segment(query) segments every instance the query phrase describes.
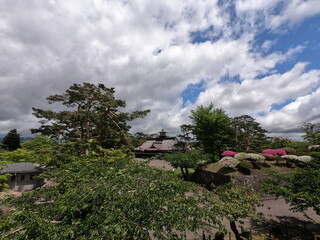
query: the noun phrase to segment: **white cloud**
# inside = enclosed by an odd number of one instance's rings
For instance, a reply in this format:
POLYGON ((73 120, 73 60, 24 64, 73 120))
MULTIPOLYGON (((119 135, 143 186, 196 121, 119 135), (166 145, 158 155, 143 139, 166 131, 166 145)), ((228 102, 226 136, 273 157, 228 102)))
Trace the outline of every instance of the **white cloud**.
POLYGON ((310 94, 297 98, 295 101, 289 104, 282 109, 278 111, 272 111, 264 117, 256 118, 262 122, 263 126, 269 129, 276 134, 280 135, 281 133, 286 132, 288 136, 293 136, 297 138, 300 135, 296 133, 299 131, 299 127, 305 123, 310 122, 314 123, 316 122, 320 122, 320 108, 319 104, 320 98, 320 88, 310 94))
MULTIPOLYGON (((307 1, 237 1, 235 8, 237 12, 237 22, 227 8, 233 3, 229 1, 220 6, 217 0, 195 1, 148 1, 144 0, 120 1, 85 0, 55 1, 15 1, 3 0, 0 7, 0 134, 5 134, 14 127, 23 132, 37 124, 31 113, 31 107, 48 108, 44 98, 51 94, 62 92, 75 82, 102 82, 109 87, 115 87, 117 97, 127 100, 128 110, 143 109, 152 109, 147 118, 135 121, 133 131, 155 132, 163 128, 167 129, 173 133, 177 133, 179 125, 189 121, 188 115, 195 105, 189 104, 186 108, 182 108, 182 99, 180 95, 191 83, 195 84, 205 80, 207 90, 199 96, 196 104, 205 104, 212 102, 224 108, 233 115, 248 113, 256 116, 257 112, 270 112, 272 104, 281 102, 289 98, 296 98, 307 95, 318 85, 319 70, 306 70, 306 63, 298 63, 288 72, 279 75, 274 68, 302 51, 304 47, 299 45, 282 51, 265 54, 274 42, 270 39, 264 42, 260 49, 253 45, 258 30, 271 28, 275 30, 287 24, 292 25, 318 13, 318 8, 313 0, 307 1), (214 32, 208 32, 209 36, 222 36, 217 41, 194 44, 191 42, 190 33, 208 30, 211 26, 214 32), (217 84, 224 75, 240 76, 241 83, 217 84), (285 3, 279 15, 273 15, 274 8, 281 2, 285 3), (262 75, 269 76, 258 79, 262 75)), ((267 125, 271 118, 267 114, 266 119, 258 118, 267 125)))

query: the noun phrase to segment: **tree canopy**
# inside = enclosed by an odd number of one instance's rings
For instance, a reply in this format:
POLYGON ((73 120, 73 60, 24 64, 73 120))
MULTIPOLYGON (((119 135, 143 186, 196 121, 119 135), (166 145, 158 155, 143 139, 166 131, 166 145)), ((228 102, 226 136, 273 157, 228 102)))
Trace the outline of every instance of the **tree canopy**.
POLYGON ((310 207, 320 216, 320 168, 319 163, 315 159, 308 167, 302 168, 295 172, 290 174, 279 174, 273 173, 272 178, 267 179, 264 183, 264 187, 267 193, 275 194, 275 195, 284 197, 292 206, 293 210, 302 212, 306 210, 310 207))
POLYGON ((214 104, 210 104, 208 107, 198 106, 196 110, 192 110, 190 118, 191 118, 193 127, 193 133, 198 141, 199 141, 205 152, 214 155, 220 155, 225 150, 226 146, 230 143, 232 134, 232 130, 230 126, 230 120, 226 113, 225 113, 223 109, 214 108, 214 104))
POLYGON ((304 140, 308 141, 310 144, 315 145, 319 145, 320 143, 320 123, 306 123, 299 127, 305 132, 305 135, 302 136, 304 140))
POLYGON ((21 147, 20 144, 21 141, 20 134, 18 134, 16 129, 13 129, 4 137, 2 143, 3 143, 3 147, 9 151, 13 151, 21 147))
POLYGON ((130 126, 127 125, 127 122, 146 115, 150 110, 129 112, 123 112, 119 110, 127 105, 125 101, 114 98, 115 88, 108 88, 101 84, 95 85, 90 83, 74 84, 67 89, 65 93, 52 95, 46 98, 50 104, 56 103, 60 103, 64 106, 66 110, 59 111, 47 110, 33 108, 33 114, 40 119, 41 127, 37 129, 31 129, 32 133, 39 133, 57 138, 59 143, 61 139, 74 142, 79 141, 86 145, 84 149, 88 150, 88 146, 90 141, 107 148, 114 147, 119 147, 128 143, 127 139, 130 126))
POLYGON ((176 168, 180 168, 183 176, 185 180, 189 180, 190 176, 189 175, 189 168, 193 169, 197 169, 204 165, 206 163, 210 162, 210 157, 208 154, 204 154, 202 151, 198 150, 188 150, 190 151, 182 152, 175 152, 166 154, 163 158, 176 168))
POLYGON ((256 122, 255 119, 248 115, 243 115, 236 117, 232 118, 231 123, 234 130, 235 138, 235 148, 239 151, 251 150, 255 150, 260 147, 261 147, 262 144, 266 142, 267 138, 266 136, 267 130, 263 129, 260 125, 260 123, 256 122))
POLYGON ((152 235, 159 239, 176 239, 177 235, 183 237, 187 230, 194 232, 207 226, 219 227, 220 221, 220 205, 211 193, 193 183, 181 181, 173 173, 149 167, 145 164, 137 163, 119 150, 103 150, 106 156, 83 156, 57 168, 49 168, 42 176, 50 179, 54 179, 58 184, 41 188, 24 194, 22 197, 6 200, 7 205, 14 208, 0 219, 0 231, 3 237, 7 235, 6 239, 150 239, 152 235))

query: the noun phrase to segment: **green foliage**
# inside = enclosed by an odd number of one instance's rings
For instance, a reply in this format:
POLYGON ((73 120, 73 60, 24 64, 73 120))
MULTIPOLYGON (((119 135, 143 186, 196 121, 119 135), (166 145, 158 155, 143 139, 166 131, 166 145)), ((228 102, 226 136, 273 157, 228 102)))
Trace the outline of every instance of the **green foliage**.
POLYGON ((294 153, 298 156, 309 155, 310 151, 306 148, 298 148, 297 150, 296 148, 296 153, 294 153))
POLYGON ((21 143, 21 147, 24 149, 36 151, 40 151, 39 150, 51 148, 56 145, 55 141, 47 136, 43 135, 37 135, 32 139, 21 143))
POLYGON ((67 89, 65 93, 53 95, 46 97, 50 104, 55 103, 60 103, 71 110, 67 111, 56 111, 33 108, 33 113, 36 117, 41 119, 40 122, 43 125, 38 129, 31 129, 32 133, 39 133, 57 138, 59 143, 62 138, 68 141, 77 142, 82 152, 88 154, 88 144, 91 144, 90 140, 94 140, 97 145, 107 148, 118 147, 129 144, 128 137, 128 132, 130 128, 127 124, 127 122, 146 115, 149 111, 122 112, 118 109, 126 106, 125 101, 114 98, 115 88, 108 88, 101 84, 96 85, 88 83, 74 84, 67 89))
POLYGON ((287 138, 278 137, 274 137, 272 138, 271 139, 270 148, 275 149, 293 148, 295 148, 297 146, 296 142, 292 140, 287 138))
POLYGON ((6 162, 4 163, 13 162, 26 162, 31 161, 29 162, 34 162, 36 158, 36 156, 33 151, 31 151, 23 149, 17 149, 17 150, 10 152, 1 152, 0 155, 1 162, 6 162))
POLYGON ((238 230, 236 226, 235 222, 245 218, 250 217, 254 219, 259 219, 258 214, 256 211, 256 207, 260 205, 259 195, 251 191, 251 187, 248 185, 236 185, 233 183, 229 183, 231 184, 226 184, 221 186, 214 189, 214 193, 218 195, 220 200, 223 205, 221 206, 222 210, 220 214, 224 217, 230 222, 230 226, 235 235, 237 240, 242 239, 238 230))
POLYGON ((3 147, 9 151, 13 151, 21 147, 20 144, 21 141, 20 134, 18 134, 16 129, 13 129, 4 137, 2 143, 3 143, 3 147))
POLYGON ((180 126, 181 132, 181 134, 177 136, 180 138, 180 142, 183 147, 186 147, 191 145, 191 141, 194 140, 193 131, 193 126, 189 124, 184 124, 180 126))
POLYGON ((294 148, 288 147, 284 147, 282 148, 287 154, 292 155, 296 154, 296 150, 294 148))
POLYGON ((291 204, 293 210, 298 211, 305 211, 308 207, 313 208, 318 215, 320 215, 320 170, 319 166, 314 165, 310 164, 310 166, 305 168, 300 169, 290 174, 285 174, 287 175, 273 173, 273 177, 268 179, 264 181, 263 187, 266 192, 270 194, 274 194, 277 196, 281 196, 285 198, 287 202, 291 204))
MULTIPOLYGON (((10 174, 1 174, 0 177, 0 192, 6 191, 9 186, 5 182, 10 176, 10 174)), ((2 167, 0 164, 0 171, 2 167)), ((0 214, 1 216, 1 211, 0 214)))
POLYGON ((230 124, 230 119, 222 109, 214 108, 213 104, 210 104, 208 107, 198 106, 196 110, 192 110, 190 118, 191 118, 193 127, 193 133, 198 141, 199 141, 205 152, 219 157, 226 148, 230 142, 232 131, 230 124))
POLYGON ((306 123, 299 127, 306 133, 302 137, 311 144, 314 145, 320 144, 320 123, 306 123))
POLYGON ((266 135, 267 131, 260 126, 260 123, 256 122, 255 119, 250 116, 246 115, 242 115, 231 119, 232 128, 234 129, 234 135, 236 151, 255 150, 257 150, 262 144, 266 143, 267 138, 266 135))
POLYGON ((197 169, 204 165, 210 161, 210 157, 208 154, 204 154, 202 151, 198 150, 189 150, 191 151, 181 152, 175 152, 166 154, 163 158, 170 163, 173 167, 182 169, 181 170, 181 172, 185 180, 187 180, 190 178, 188 168, 197 169))
POLYGON ((15 208, 0 219, 0 232, 5 236, 20 227, 24 229, 6 237, 6 239, 135 239, 151 239, 151 234, 158 239, 176 239, 177 234, 181 239, 188 230, 194 232, 207 226, 216 226, 220 223, 217 216, 220 211, 220 204, 211 193, 193 183, 181 181, 172 173, 149 167, 144 164, 138 163, 122 154, 117 150, 105 150, 106 157, 92 157, 86 156, 68 164, 63 165, 58 168, 48 169, 43 176, 59 182, 58 186, 46 187, 25 194, 19 198, 12 198, 5 203, 15 208), (34 204, 41 199, 48 200, 40 204, 34 204))
POLYGON ((239 168, 246 169, 253 169, 253 166, 251 162, 247 160, 244 160, 240 162, 238 166, 239 168))
POLYGON ((310 152, 309 155, 315 159, 320 162, 320 152, 310 152))

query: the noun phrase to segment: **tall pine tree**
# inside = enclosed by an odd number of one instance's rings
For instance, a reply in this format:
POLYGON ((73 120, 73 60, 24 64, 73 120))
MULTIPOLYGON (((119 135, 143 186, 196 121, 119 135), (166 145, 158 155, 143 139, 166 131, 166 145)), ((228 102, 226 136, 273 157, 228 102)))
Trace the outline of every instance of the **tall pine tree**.
MULTIPOLYGON (((41 127, 37 129, 31 129, 32 133, 39 133, 57 138, 58 142, 62 139, 73 142, 80 142, 84 145, 94 142, 98 145, 106 148, 117 147, 127 144, 128 132, 130 128, 126 123, 137 118, 146 116, 149 110, 144 111, 124 112, 120 111, 120 108, 124 108, 126 105, 125 101, 114 98, 115 88, 108 88, 101 84, 96 85, 88 83, 81 84, 74 84, 67 89, 65 93, 61 94, 52 95, 46 98, 50 104, 56 103, 60 103, 66 107, 64 111, 45 110, 33 108, 34 114, 37 118, 40 118, 41 127)), ((85 147, 87 153, 88 147, 85 147)))
POLYGON ((13 129, 5 136, 2 143, 3 143, 5 149, 10 150, 8 151, 13 151, 19 148, 20 148, 20 143, 21 141, 20 134, 18 134, 16 129, 13 129))

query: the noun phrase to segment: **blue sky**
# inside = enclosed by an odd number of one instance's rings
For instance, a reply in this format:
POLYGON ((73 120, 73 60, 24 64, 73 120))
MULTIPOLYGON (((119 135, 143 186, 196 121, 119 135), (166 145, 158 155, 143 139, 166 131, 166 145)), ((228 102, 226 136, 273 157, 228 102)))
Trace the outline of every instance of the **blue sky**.
POLYGON ((40 127, 38 121, 32 114, 32 107, 48 109, 53 107, 46 102, 45 98, 51 94, 61 93, 74 83, 90 82, 95 83, 104 83, 107 87, 115 87, 117 97, 126 100, 128 111, 150 109, 148 117, 132 123, 132 133, 139 131, 150 133, 165 129, 172 135, 179 134, 179 125, 190 122, 190 111, 201 105, 208 105, 212 103, 217 107, 222 108, 232 117, 245 114, 253 117, 274 136, 280 136, 300 139, 301 133, 298 126, 306 122, 320 122, 319 116, 320 108, 320 60, 320 0, 205 0, 201 1, 169 0, 153 2, 147 0, 115 1, 94 0, 42 1, 31 0, 27 2, 3 0, 0 10, 0 102, 0 136, 15 128, 25 136, 30 135, 30 128, 40 127))

